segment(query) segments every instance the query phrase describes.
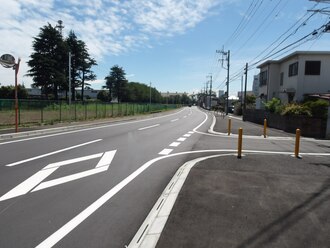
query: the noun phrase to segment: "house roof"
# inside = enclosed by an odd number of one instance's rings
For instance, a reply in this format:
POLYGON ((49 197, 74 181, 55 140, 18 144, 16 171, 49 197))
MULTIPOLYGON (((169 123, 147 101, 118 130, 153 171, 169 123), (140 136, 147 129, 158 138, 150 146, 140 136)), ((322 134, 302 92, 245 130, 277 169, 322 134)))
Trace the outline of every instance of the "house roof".
POLYGON ((279 64, 295 56, 302 55, 329 55, 330 57, 330 51, 297 51, 295 52, 290 54, 278 60, 268 60, 257 66, 259 69, 267 65, 272 64, 279 64))

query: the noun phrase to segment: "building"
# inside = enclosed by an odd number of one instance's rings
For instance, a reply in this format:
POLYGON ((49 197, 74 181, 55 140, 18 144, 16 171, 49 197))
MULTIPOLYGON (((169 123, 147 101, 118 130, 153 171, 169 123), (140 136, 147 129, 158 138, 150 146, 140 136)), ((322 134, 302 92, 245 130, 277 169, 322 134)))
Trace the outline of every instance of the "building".
POLYGON ((263 63, 258 66, 260 70, 259 79, 259 90, 258 95, 261 101, 266 101, 270 100, 274 97, 279 98, 283 104, 297 101, 298 102, 303 100, 305 95, 330 93, 330 51, 297 51, 279 60, 270 60, 263 63))

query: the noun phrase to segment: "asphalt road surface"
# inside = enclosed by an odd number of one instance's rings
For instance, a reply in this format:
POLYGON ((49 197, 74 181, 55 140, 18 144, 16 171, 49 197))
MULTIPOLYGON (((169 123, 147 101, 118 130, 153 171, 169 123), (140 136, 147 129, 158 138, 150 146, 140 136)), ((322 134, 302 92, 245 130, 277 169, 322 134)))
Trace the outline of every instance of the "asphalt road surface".
MULTIPOLYGON (((206 154, 210 155, 237 149, 237 138, 211 134, 207 132, 212 123, 212 115, 201 111, 195 107, 184 108, 177 112, 150 119, 131 121, 92 127, 71 131, 48 134, 0 142, 0 247, 124 247, 130 242, 169 181, 177 170, 184 162, 206 154)), ((293 151, 294 143, 293 139, 248 139, 243 141, 243 148, 258 151, 293 151)), ((329 152, 329 144, 307 139, 301 146, 301 152, 329 152)))

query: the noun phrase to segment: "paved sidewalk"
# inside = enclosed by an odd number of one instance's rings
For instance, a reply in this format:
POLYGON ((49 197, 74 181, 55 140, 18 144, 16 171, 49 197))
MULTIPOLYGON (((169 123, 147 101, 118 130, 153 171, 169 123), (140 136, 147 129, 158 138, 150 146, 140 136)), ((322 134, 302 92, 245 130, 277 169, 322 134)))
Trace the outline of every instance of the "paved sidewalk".
POLYGON ((248 154, 241 159, 231 156, 213 158, 200 162, 192 168, 177 199, 157 244, 157 248, 180 248, 259 247, 297 248, 306 247, 325 248, 330 246, 330 166, 329 157, 305 157, 301 159, 294 158, 288 155, 266 155, 248 154))
MULTIPOLYGON (((216 123, 214 127, 214 131, 217 132, 228 134, 228 120, 230 117, 231 121, 231 133, 234 134, 238 134, 239 127, 243 129, 243 135, 263 136, 264 128, 264 127, 265 126, 246 121, 242 121, 241 117, 231 116, 232 115, 228 116, 223 117, 223 116, 217 113, 215 115, 216 119, 216 123)), ((295 135, 293 134, 287 133, 281 130, 276 129, 267 127, 267 131, 266 135, 270 137, 292 137, 295 135)))

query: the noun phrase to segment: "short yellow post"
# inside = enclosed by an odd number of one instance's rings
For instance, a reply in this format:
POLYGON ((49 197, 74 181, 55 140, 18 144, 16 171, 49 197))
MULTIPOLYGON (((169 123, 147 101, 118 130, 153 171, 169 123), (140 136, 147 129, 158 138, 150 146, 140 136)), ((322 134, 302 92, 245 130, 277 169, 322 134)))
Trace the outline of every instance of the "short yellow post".
POLYGON ((264 122, 264 126, 263 133, 265 139, 267 135, 267 120, 265 117, 264 122))
POLYGON ((229 118, 228 121, 228 135, 230 135, 231 131, 231 118, 229 118))
POLYGON ((300 142, 300 136, 301 134, 300 129, 296 129, 296 133, 295 148, 295 157, 299 158, 299 154, 300 142))
POLYGON ((241 128, 239 128, 238 144, 238 153, 237 158, 238 158, 240 159, 242 155, 242 141, 243 129, 241 128))

